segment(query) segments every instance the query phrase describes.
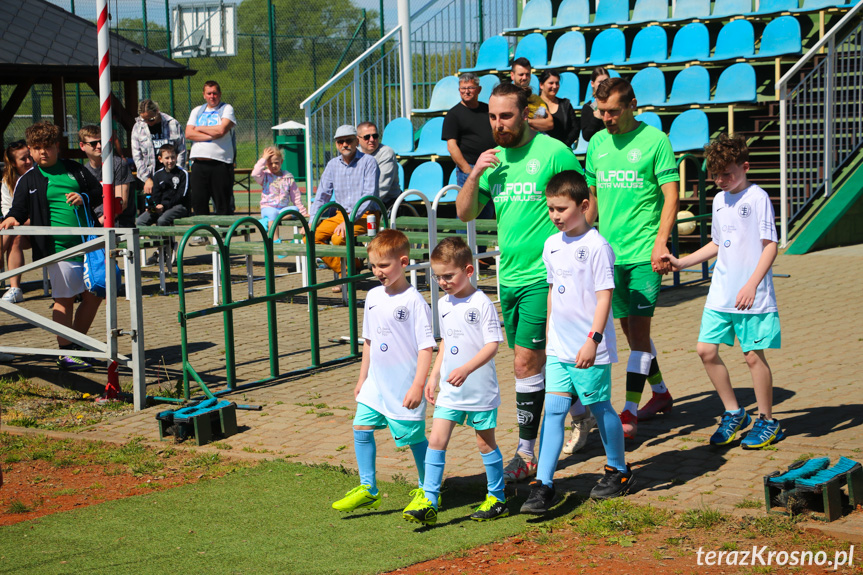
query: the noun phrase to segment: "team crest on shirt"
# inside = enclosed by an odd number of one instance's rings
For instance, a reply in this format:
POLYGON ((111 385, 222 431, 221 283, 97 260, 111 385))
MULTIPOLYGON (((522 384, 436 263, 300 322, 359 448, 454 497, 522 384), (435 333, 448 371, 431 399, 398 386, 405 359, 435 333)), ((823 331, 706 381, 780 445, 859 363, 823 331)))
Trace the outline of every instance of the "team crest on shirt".
POLYGON ((539 172, 541 165, 538 159, 532 159, 527 163, 526 168, 526 172, 529 174, 535 174, 539 172))
POLYGON ((175 176, 172 179, 173 187, 176 189, 180 182, 180 181, 179 177, 175 176))
POLYGON ((465 322, 472 325, 478 323, 480 319, 480 314, 478 308, 470 308, 465 312, 464 317, 465 322))
POLYGON ((584 262, 588 259, 590 252, 588 246, 580 246, 575 252, 575 259, 580 262, 584 262))
POLYGON ((731 244, 730 240, 725 240, 724 245, 724 247, 729 248, 731 244))
POLYGON ((452 346, 450 350, 452 355, 457 355, 459 351, 458 347, 456 346, 452 346))
POLYGON ((628 152, 627 157, 630 163, 636 163, 642 158, 642 153, 640 149, 634 148, 628 152))
POLYGON ((743 203, 737 208, 738 215, 742 218, 747 218, 752 214, 752 209, 749 203, 743 203))
POLYGON ((75 179, 74 175, 70 172, 66 172, 68 173, 66 174, 69 178, 70 179, 74 181, 75 179))
POLYGON ((382 352, 386 352, 388 349, 388 347, 386 343, 383 343, 380 345, 380 349, 382 352))
POLYGON ((404 322, 408 320, 410 314, 408 308, 404 306, 400 306, 394 310, 393 315, 394 319, 400 322, 404 322))
POLYGON ((558 288, 558 292, 561 294, 563 294, 565 291, 565 287, 564 285, 560 285, 558 288))

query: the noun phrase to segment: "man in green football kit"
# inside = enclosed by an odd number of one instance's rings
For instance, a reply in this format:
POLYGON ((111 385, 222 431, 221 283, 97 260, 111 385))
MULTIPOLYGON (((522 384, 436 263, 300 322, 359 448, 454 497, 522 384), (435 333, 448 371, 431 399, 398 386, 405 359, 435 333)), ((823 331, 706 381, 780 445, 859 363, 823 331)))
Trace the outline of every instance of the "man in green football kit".
POLYGON ((543 406, 548 286, 542 253, 545 240, 558 231, 547 215, 545 187, 550 178, 563 170, 582 170, 571 150, 559 141, 531 130, 527 120, 527 94, 514 84, 501 84, 494 89, 489 100, 489 117, 494 139, 499 146, 480 155, 456 200, 458 217, 463 221, 474 220, 488 201, 494 201, 501 255, 499 274, 501 289, 501 305, 508 345, 514 350, 514 367, 519 433, 519 443, 515 457, 505 466, 504 479, 509 482, 525 480, 536 473, 535 441, 538 435, 543 406))
MULTIPOLYGON (((586 156, 586 179, 597 200, 593 205, 598 209, 600 234, 608 240, 615 253, 615 287, 612 303, 614 317, 619 319, 631 350, 627 366, 626 403, 620 415, 626 438, 635 438, 637 422, 671 410, 674 402, 663 381, 656 358, 656 350, 650 337, 650 326, 660 288, 661 276, 671 270, 661 255, 669 253, 667 242, 677 217, 679 172, 668 137, 660 131, 633 118, 637 103, 630 84, 619 78, 605 80, 596 88, 595 99, 606 128, 591 139, 586 156), (652 385, 652 399, 639 411, 638 407, 646 380, 652 385)), ((587 218, 593 222, 596 211, 587 218)))

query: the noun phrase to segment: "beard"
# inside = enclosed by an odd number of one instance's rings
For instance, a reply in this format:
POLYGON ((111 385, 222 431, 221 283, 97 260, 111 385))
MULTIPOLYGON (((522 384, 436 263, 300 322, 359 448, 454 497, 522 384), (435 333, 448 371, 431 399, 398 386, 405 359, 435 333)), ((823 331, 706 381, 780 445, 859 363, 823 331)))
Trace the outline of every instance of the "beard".
POLYGON ((505 130, 503 131, 493 131, 493 137, 496 144, 504 148, 511 148, 518 147, 527 128, 527 122, 522 122, 519 127, 518 131, 505 130))

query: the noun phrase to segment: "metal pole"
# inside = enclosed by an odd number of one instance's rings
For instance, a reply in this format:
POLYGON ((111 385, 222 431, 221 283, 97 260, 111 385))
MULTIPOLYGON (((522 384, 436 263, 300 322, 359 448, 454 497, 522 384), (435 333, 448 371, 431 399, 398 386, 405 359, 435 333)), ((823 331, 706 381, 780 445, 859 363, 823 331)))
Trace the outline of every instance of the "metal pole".
POLYGON ((399 20, 401 40, 401 75, 403 116, 410 119, 411 112, 413 107, 413 83, 411 66, 412 60, 410 33, 410 13, 409 0, 398 0, 398 16, 399 20))
POLYGON ((130 315, 132 351, 133 391, 134 410, 139 411, 146 407, 145 353, 143 312, 142 305, 139 231, 133 227, 127 241, 127 249, 131 250, 128 259, 130 266, 126 271, 126 286, 130 301, 130 315))
POLYGON ((272 125, 278 125, 278 120, 277 81, 277 67, 275 47, 275 9, 273 5, 272 0, 268 0, 269 39, 271 78, 272 125))
POLYGON ((111 98, 111 83, 108 24, 109 20, 107 0, 97 0, 97 23, 99 74, 99 89, 101 124, 103 205, 105 220, 105 227, 113 227, 114 215, 113 166, 112 123, 111 98))
MULTIPOLYGON (((169 0, 165 0, 166 33, 167 58, 172 59, 171 40, 171 25, 169 0)), ((174 89, 173 78, 169 82, 169 94, 171 115, 175 117, 175 108, 174 89)))
MULTIPOLYGON (((76 128, 81 128, 81 100, 80 83, 76 83, 75 88, 76 114, 76 128)), ((75 0, 71 0, 71 13, 75 15, 75 0)))
MULTIPOLYGON (((379 5, 380 34, 380 37, 383 37, 385 33, 384 4, 384 0, 380 0, 379 5)), ((385 57, 385 50, 384 46, 381 46, 381 58, 385 57)))
POLYGON ((824 140, 823 144, 824 148, 824 174, 825 188, 824 197, 829 198, 832 193, 833 157, 834 152, 833 148, 834 118, 834 96, 835 80, 833 76, 834 72, 836 52, 835 51, 835 35, 832 35, 828 43, 828 50, 826 59, 825 90, 825 105, 824 140))
MULTIPOLYGON (((143 39, 144 47, 149 48, 148 25, 147 0, 141 0, 142 6, 143 39)), ((142 97, 148 98, 151 96, 150 91, 150 82, 146 80, 143 84, 142 97)))
POLYGON ((461 36, 460 40, 461 50, 461 56, 460 67, 462 68, 467 66, 466 44, 466 13, 465 0, 460 0, 459 4, 460 32, 461 36))
POLYGON ((788 212, 787 173, 788 169, 787 148, 787 129, 786 125, 787 121, 787 90, 784 83, 780 83, 779 89, 780 93, 780 118, 779 122, 780 134, 780 237, 780 247, 787 247, 787 242, 788 212))
POLYGON ((483 4, 483 0, 478 0, 477 4, 478 28, 478 36, 479 34, 478 42, 478 46, 484 41, 484 23, 483 4))
POLYGON ((253 99, 254 126, 255 140, 255 153, 256 157, 260 156, 259 152, 258 131, 258 113, 257 94, 256 87, 257 83, 255 49, 255 36, 250 37, 252 60, 252 77, 253 99))

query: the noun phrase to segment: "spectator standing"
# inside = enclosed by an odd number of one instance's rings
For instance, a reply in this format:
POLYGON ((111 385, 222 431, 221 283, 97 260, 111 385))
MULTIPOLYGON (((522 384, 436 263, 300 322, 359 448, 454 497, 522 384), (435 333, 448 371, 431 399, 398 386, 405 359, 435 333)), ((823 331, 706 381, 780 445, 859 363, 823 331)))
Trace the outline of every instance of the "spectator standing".
POLYGON ((158 157, 160 148, 166 144, 171 144, 177 152, 177 164, 180 168, 185 169, 187 152, 184 132, 179 122, 169 115, 161 112, 158 103, 149 99, 144 99, 139 103, 138 116, 132 129, 131 138, 132 155, 136 168, 136 176, 144 185, 143 191, 145 195, 152 193, 152 181, 148 182, 155 172, 163 166, 158 157))
POLYGON ((605 125, 602 119, 602 115, 597 108, 595 96, 596 90, 599 85, 610 77, 608 71, 603 67, 598 67, 593 70, 591 77, 591 87, 594 97, 582 107, 581 116, 581 134, 583 139, 589 143, 590 139, 598 132, 604 129, 605 125))
MULTIPOLYGON (((22 176, 33 167, 33 161, 25 141, 21 140, 11 143, 4 151, 4 167, 2 179, 0 186, 0 215, 4 216, 12 208, 13 192, 18 180, 22 176)), ((15 269, 24 265, 24 257, 23 250, 31 248, 28 236, 2 236, 2 255, 7 270, 15 269)), ((20 275, 10 277, 10 287, 2 297, 3 301, 11 303, 19 303, 24 300, 23 291, 20 286, 20 275)))
POLYGON ((445 116, 442 131, 442 139, 447 142, 447 149, 456 165, 457 186, 463 186, 475 163, 481 153, 495 146, 488 115, 489 109, 488 104, 478 101, 482 89, 478 77, 472 73, 464 73, 459 76, 459 86, 460 102, 450 109, 445 116))
POLYGON ((541 132, 547 132, 553 128, 553 121, 540 95, 531 93, 530 80, 531 82, 531 65, 528 59, 521 57, 514 61, 511 68, 510 78, 515 85, 525 90, 528 95, 528 123, 531 129, 541 132))
POLYGON ((365 154, 373 157, 377 163, 379 170, 379 189, 380 197, 387 208, 391 207, 402 192, 398 176, 398 163, 393 149, 381 143, 381 135, 376 125, 369 121, 357 125, 358 142, 360 150, 365 154))
MULTIPOLYGON (((113 154, 113 180, 115 197, 120 198, 121 202, 121 208, 117 218, 119 227, 135 227, 135 213, 136 209, 129 200, 131 185, 135 180, 126 162, 117 154, 113 154)), ((85 125, 78 131, 79 147, 89 160, 84 166, 98 181, 102 181, 102 157, 101 130, 99 126, 91 125, 85 125)), ((94 210, 100 224, 104 223, 104 218, 101 207, 94 210)))
POLYGON ((540 77, 540 95, 553 120, 553 128, 545 133, 550 136, 563 142, 566 146, 571 147, 578 137, 580 129, 580 124, 570 100, 566 98, 558 98, 557 94, 560 88, 560 74, 553 70, 545 70, 540 77))

